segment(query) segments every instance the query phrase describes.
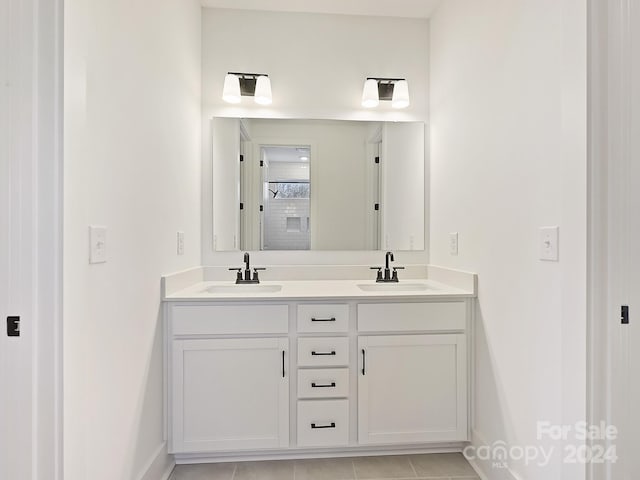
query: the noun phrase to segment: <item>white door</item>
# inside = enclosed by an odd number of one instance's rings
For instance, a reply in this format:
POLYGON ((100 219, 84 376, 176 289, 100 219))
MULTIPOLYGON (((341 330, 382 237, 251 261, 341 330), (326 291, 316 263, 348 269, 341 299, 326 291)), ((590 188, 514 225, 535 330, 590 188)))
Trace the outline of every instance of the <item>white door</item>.
POLYGON ((612 135, 619 140, 619 148, 614 150, 612 176, 610 187, 612 230, 609 238, 612 271, 611 308, 611 324, 613 328, 613 422, 620 432, 616 441, 618 460, 613 466, 612 480, 635 480, 640 478, 640 399, 640 172, 640 3, 636 1, 625 2, 625 14, 629 15, 629 25, 621 28, 624 46, 626 42, 629 47, 623 49, 622 67, 623 87, 620 102, 623 121, 612 135), (622 305, 629 306, 629 324, 624 324, 619 319, 622 305))
POLYGON ((32 456, 34 452, 32 397, 32 371, 33 314, 29 289, 32 285, 31 266, 31 236, 29 208, 33 191, 25 185, 32 178, 31 161, 33 153, 29 145, 31 140, 29 126, 24 123, 31 120, 29 110, 32 106, 27 83, 32 80, 29 62, 32 58, 28 35, 32 33, 29 7, 24 6, 24 16, 20 15, 21 5, 16 1, 0 2, 0 113, 0 479, 30 479, 34 476, 32 456), (20 336, 8 337, 8 317, 19 316, 22 321, 20 336))
POLYGON ((382 190, 380 168, 381 163, 380 152, 381 139, 376 138, 367 142, 367 154, 366 158, 367 166, 367 198, 366 207, 367 229, 367 245, 369 250, 380 250, 381 246, 381 194, 382 190))
POLYGON ((270 338, 265 339, 217 339, 175 340, 173 347, 173 366, 174 382, 172 419, 173 423, 173 452, 202 452, 289 447, 289 363, 287 338, 270 338))
MULTIPOLYGON (((21 164, 20 159, 12 150, 16 143, 8 138, 15 132, 10 119, 10 110, 4 106, 8 103, 7 89, 0 88, 0 362, 0 479, 32 479, 31 457, 33 445, 32 428, 32 329, 28 326, 32 319, 29 298, 23 294, 31 279, 24 261, 26 252, 21 240, 24 224, 30 218, 23 218, 19 206, 24 195, 19 188, 21 164), (7 321, 13 316, 19 316, 22 321, 20 336, 9 336, 7 321)), ((0 18, 7 18, 0 10, 0 18)))
POLYGON ((256 182, 253 176, 255 173, 254 162, 252 161, 253 147, 246 125, 243 120, 240 120, 240 153, 241 157, 239 178, 240 186, 240 199, 242 207, 240 213, 240 240, 238 244, 241 251, 259 250, 259 247, 254 238, 257 223, 255 218, 257 209, 254 190, 256 182))
POLYGON ((435 441, 461 441, 467 439, 467 399, 466 344, 464 334, 430 335, 366 336, 358 338, 359 364, 358 397, 358 440, 360 444, 388 444, 401 443, 405 444, 435 441))
POLYGON ((60 74, 62 66, 62 0, 0 1, 0 454, 0 480, 53 480, 62 478, 60 350, 61 248, 61 150, 62 88, 60 74), (20 336, 8 336, 7 323, 10 316, 20 316, 20 336))
POLYGON ((213 222, 213 243, 215 251, 234 251, 239 249, 240 225, 240 134, 240 119, 215 117, 210 122, 212 137, 211 150, 212 168, 211 176, 212 188, 213 222))

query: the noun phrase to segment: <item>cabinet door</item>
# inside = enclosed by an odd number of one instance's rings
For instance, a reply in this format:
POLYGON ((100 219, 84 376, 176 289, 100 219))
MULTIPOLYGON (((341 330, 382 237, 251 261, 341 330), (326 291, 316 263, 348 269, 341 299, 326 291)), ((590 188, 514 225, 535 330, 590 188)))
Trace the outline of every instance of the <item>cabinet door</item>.
POLYGON ((177 340, 173 342, 172 424, 173 430, 172 452, 176 453, 288 447, 289 440, 289 375, 288 338, 269 338, 265 339, 219 339, 177 340))
POLYGON ((360 444, 374 444, 415 443, 437 441, 458 441, 467 440, 467 402, 466 343, 464 334, 368 336, 359 337, 358 426, 360 444))

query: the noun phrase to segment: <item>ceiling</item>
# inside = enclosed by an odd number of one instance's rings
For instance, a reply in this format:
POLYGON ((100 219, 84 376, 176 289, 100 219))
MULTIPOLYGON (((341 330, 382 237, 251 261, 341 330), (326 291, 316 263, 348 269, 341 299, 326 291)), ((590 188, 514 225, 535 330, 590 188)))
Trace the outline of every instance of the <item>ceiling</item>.
POLYGON ((268 0, 202 0, 202 6, 216 8, 231 8, 236 9, 287 12, 317 13, 334 14, 361 15, 395 17, 428 18, 433 13, 442 0, 268 0))
POLYGON ((262 148, 269 163, 275 162, 296 163, 308 163, 310 155, 310 148, 302 146, 268 146, 262 148))

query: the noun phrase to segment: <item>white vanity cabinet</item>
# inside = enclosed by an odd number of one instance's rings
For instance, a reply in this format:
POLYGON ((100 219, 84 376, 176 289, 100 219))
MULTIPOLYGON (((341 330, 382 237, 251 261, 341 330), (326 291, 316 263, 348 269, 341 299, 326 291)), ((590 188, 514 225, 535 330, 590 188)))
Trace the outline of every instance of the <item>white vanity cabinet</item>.
POLYGON ((444 446, 463 446, 468 439, 469 360, 471 301, 469 297, 441 298, 354 298, 284 299, 240 301, 170 301, 166 302, 167 406, 169 452, 175 454, 178 463, 219 458, 311 457, 334 452, 360 454, 375 452, 425 451, 444 446))
POLYGON ((358 305, 358 350, 359 354, 358 379, 358 443, 363 444, 411 444, 442 441, 466 441, 468 436, 467 417, 467 367, 466 306, 464 302, 364 304, 358 305))
POLYGON ((238 451, 285 448, 289 446, 289 360, 288 309, 286 305, 246 306, 174 305, 169 308, 170 360, 169 392, 170 396, 170 452, 178 453, 238 451))

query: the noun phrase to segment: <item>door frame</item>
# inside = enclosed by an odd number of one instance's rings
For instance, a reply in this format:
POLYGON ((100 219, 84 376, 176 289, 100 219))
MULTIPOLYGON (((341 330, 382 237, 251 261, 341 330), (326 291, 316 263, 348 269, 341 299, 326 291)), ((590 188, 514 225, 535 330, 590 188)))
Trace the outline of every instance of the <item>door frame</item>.
MULTIPOLYGON (((616 413, 619 383, 615 380, 621 366, 617 358, 615 340, 620 334, 619 312, 624 286, 620 281, 624 245, 619 242, 630 211, 624 188, 618 188, 629 181, 627 173, 631 159, 631 147, 630 143, 631 123, 629 99, 632 90, 631 71, 630 0, 588 0, 588 107, 588 171, 587 216, 588 220, 587 249, 587 422, 596 426, 601 420, 611 425, 623 422, 616 413)), ((587 464, 587 480, 612 480, 619 477, 620 463, 614 464, 587 464)), ((620 444, 620 440, 605 442, 604 447, 620 444)))
MULTIPOLYGON (((319 178, 318 173, 317 158, 319 158, 319 151, 316 139, 303 138, 281 137, 252 137, 253 159, 260 162, 264 161, 263 154, 263 149, 270 147, 309 147, 311 152, 310 157, 310 183, 312 178, 319 178)), ((263 212, 258 212, 259 218, 259 250, 264 252, 264 218, 267 208, 264 196, 265 168, 260 167, 259 174, 254 176, 254 179, 259 181, 259 186, 254 187, 254 192, 259 192, 257 199, 263 206, 263 212)), ((310 250, 313 250, 318 241, 314 235, 318 230, 312 227, 314 218, 318 219, 318 206, 317 202, 319 187, 317 183, 310 191, 310 204, 309 209, 310 217, 310 250)))
POLYGON ((10 257, 15 267, 8 272, 9 295, 8 310, 2 315, 19 315, 21 319, 21 334, 7 351, 7 362, 0 373, 10 381, 15 390, 4 397, 9 407, 16 407, 16 398, 23 399, 16 414, 30 416, 30 425, 17 432, 0 432, 0 446, 8 457, 16 460, 8 467, 21 478, 32 480, 63 480, 62 279, 63 189, 63 0, 7 0, 11 27, 8 33, 11 50, 8 56, 9 80, 6 91, 12 123, 8 141, 12 146, 8 159, 11 166, 10 181, 10 205, 3 205, 11 222, 8 250, 1 253, 10 257))

